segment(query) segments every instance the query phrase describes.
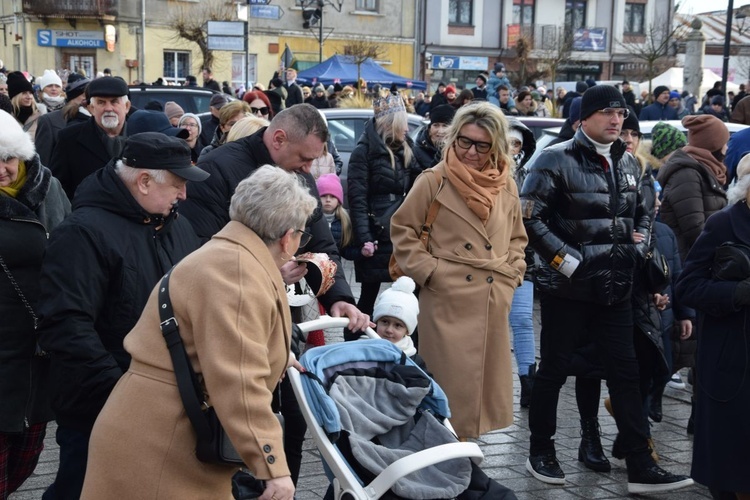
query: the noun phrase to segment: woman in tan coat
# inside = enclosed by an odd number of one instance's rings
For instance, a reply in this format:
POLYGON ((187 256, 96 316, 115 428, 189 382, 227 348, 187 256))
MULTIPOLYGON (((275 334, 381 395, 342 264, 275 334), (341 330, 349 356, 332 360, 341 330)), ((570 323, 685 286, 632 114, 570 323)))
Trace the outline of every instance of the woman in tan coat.
POLYGON ((475 438, 484 433, 511 425, 513 416, 513 399, 508 316, 514 290, 521 285, 525 269, 524 250, 528 239, 522 222, 517 186, 509 174, 511 160, 508 154, 508 123, 499 108, 483 102, 461 107, 454 117, 444 150, 444 160, 431 170, 425 171, 416 181, 403 204, 392 218, 391 231, 395 258, 402 270, 420 285, 419 345, 420 353, 448 396, 452 414, 451 422, 460 438, 475 438), (430 206, 434 198, 439 202, 439 210, 433 223, 428 250, 419 238, 430 206))
MULTIPOLYGON (((230 440, 256 478, 267 481, 262 500, 291 500, 295 491, 285 459, 281 428, 271 409, 272 394, 290 361, 291 318, 280 269, 306 241, 305 222, 317 204, 295 175, 267 164, 239 184, 229 206, 231 221, 205 245, 175 266, 170 279, 170 295, 182 339, 193 367, 230 440)), ((172 361, 159 325, 157 288, 152 293, 140 319, 123 343, 132 357, 130 368, 117 384, 97 420, 91 438, 82 499, 231 499, 231 479, 239 467, 201 463, 195 456, 196 435, 184 409, 178 391, 172 361)))

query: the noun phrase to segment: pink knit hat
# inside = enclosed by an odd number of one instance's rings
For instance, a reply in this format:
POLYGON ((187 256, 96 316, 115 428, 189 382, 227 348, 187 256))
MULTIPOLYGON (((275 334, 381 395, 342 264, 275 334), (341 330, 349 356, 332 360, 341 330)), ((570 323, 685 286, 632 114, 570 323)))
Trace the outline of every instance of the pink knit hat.
POLYGON ((330 174, 325 174, 318 178, 317 183, 317 188, 320 196, 331 195, 338 199, 340 204, 343 204, 343 191, 341 183, 337 175, 332 173, 330 174))

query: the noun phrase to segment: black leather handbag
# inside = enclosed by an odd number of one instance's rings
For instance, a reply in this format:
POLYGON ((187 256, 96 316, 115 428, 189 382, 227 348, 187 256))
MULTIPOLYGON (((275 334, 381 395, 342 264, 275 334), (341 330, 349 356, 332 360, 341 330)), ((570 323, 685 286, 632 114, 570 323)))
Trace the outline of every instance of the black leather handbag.
POLYGON ((196 455, 199 460, 206 463, 242 466, 244 462, 230 441, 219 420, 214 408, 210 406, 204 401, 203 392, 190 362, 179 332, 169 295, 169 283, 170 271, 162 278, 159 289, 159 301, 160 327, 168 347, 173 364, 179 391, 184 407, 197 435, 196 450, 196 455))
POLYGON ((650 293, 661 293, 669 283, 671 278, 671 274, 666 256, 665 258, 655 245, 652 250, 646 256, 646 262, 644 270, 644 275, 646 287, 650 293))

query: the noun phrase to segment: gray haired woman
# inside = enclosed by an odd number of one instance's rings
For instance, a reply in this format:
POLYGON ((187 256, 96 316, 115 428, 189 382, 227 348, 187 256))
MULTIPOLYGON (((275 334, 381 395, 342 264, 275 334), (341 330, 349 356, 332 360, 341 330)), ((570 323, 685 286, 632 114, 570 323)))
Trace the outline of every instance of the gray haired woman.
MULTIPOLYGON (((267 484, 261 499, 292 500, 295 491, 285 457, 281 428, 271 409, 272 394, 285 369, 294 361, 290 353, 291 318, 280 269, 310 237, 303 230, 317 203, 297 176, 267 164, 239 183, 230 204, 230 222, 201 248, 184 259, 171 271, 170 294, 180 333, 193 368, 204 385, 204 391, 233 444, 254 476, 267 484)), ((179 395, 169 351, 159 329, 158 295, 154 290, 138 323, 123 342, 132 359, 129 371, 121 378, 95 423, 82 499, 157 498, 231 498, 231 479, 238 467, 200 463, 195 456, 195 435, 179 395)))

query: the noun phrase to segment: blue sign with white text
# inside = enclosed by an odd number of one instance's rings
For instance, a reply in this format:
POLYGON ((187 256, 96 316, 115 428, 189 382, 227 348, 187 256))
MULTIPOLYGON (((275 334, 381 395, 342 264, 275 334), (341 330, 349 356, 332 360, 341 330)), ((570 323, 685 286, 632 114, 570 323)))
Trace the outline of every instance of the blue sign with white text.
POLYGON ((39 29, 37 32, 37 42, 39 46, 46 47, 63 47, 86 48, 106 48, 103 32, 97 31, 60 30, 54 29, 39 29))
POLYGON ((250 10, 250 17, 255 18, 269 19, 276 20, 280 19, 281 15, 280 8, 278 5, 251 5, 250 10))

